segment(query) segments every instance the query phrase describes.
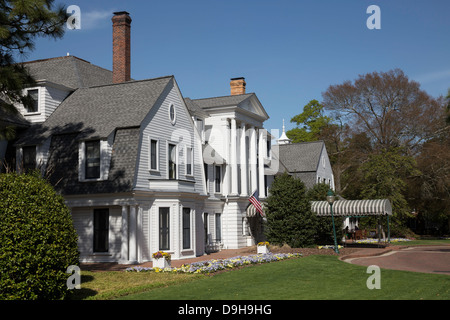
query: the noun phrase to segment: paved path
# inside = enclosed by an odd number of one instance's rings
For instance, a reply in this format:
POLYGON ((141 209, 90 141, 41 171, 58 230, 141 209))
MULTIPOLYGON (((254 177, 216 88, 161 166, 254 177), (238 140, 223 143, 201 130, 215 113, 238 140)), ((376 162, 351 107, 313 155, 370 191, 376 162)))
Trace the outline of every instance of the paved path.
POLYGON ((376 265, 381 268, 399 270, 430 273, 436 273, 450 275, 450 248, 449 244, 444 246, 427 246, 405 247, 400 246, 391 248, 387 248, 383 251, 379 251, 379 255, 374 255, 361 257, 361 251, 358 256, 353 256, 343 257, 342 260, 353 264, 365 266, 376 265))

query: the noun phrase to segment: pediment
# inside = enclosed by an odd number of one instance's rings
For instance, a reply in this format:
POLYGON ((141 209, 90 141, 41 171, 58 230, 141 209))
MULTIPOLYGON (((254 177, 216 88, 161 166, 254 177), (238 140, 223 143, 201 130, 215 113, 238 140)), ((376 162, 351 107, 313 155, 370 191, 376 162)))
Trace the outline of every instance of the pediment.
POLYGON ((242 109, 249 112, 257 115, 265 119, 268 119, 269 117, 265 110, 259 101, 257 97, 253 94, 248 98, 239 103, 237 106, 242 109))

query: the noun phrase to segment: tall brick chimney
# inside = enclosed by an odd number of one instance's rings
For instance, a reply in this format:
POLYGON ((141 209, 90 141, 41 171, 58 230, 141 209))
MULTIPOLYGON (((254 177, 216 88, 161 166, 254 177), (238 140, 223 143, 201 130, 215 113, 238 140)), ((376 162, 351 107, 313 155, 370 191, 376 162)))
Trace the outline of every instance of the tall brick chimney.
POLYGON ((113 83, 119 83, 131 80, 130 41, 130 33, 131 23, 132 19, 130 18, 129 13, 125 11, 115 12, 112 19, 113 25, 113 83))
POLYGON ((246 85, 245 78, 241 77, 237 78, 232 78, 230 82, 231 95, 236 95, 245 94, 246 90, 245 89, 246 85))

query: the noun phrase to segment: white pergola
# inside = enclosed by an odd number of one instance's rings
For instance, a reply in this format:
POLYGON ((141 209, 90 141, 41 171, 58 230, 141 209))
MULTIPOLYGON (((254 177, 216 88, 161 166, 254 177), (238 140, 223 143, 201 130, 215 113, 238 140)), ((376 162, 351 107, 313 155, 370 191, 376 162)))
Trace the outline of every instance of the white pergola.
MULTIPOLYGON (((355 217, 387 215, 392 215, 392 208, 389 200, 385 199, 379 199, 377 200, 338 200, 333 203, 333 214, 336 216, 355 217)), ((316 213, 319 216, 331 216, 331 211, 330 204, 326 201, 313 201, 311 205, 312 211, 316 213)))
MULTIPOLYGON (((392 207, 390 201, 386 199, 379 199, 375 200, 337 200, 332 204, 333 215, 338 216, 356 218, 371 216, 386 216, 387 220, 388 234, 388 240, 390 243, 389 215, 390 217, 392 214, 392 207)), ((319 216, 331 216, 331 205, 326 201, 311 201, 311 210, 319 216)))

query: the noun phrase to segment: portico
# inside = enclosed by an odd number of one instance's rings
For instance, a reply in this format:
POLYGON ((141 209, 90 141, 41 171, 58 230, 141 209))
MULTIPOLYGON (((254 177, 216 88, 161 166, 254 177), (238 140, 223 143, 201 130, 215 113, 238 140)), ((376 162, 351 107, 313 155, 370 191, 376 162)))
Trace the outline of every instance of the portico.
MULTIPOLYGON (((204 119, 206 132, 205 137, 207 145, 223 158, 223 162, 219 164, 207 164, 208 178, 210 183, 209 196, 204 207, 217 212, 207 212, 210 216, 214 215, 215 223, 207 222, 213 234, 216 229, 217 224, 221 223, 221 236, 219 240, 222 248, 238 248, 249 245, 250 234, 246 231, 247 225, 247 216, 246 209, 249 204, 248 198, 254 190, 258 190, 260 198, 265 199, 266 193, 265 164, 268 160, 267 143, 267 132, 263 127, 263 122, 269 118, 255 94, 245 94, 245 81, 241 78, 231 80, 232 95, 228 96, 195 100, 191 101, 209 115, 204 119), (222 178, 220 186, 218 176, 221 172, 222 178), (220 222, 216 219, 219 212, 221 216, 220 222), (218 202, 222 203, 221 210, 218 202), (215 184, 213 189, 210 185, 215 184)), ((215 235, 211 235, 211 239, 218 239, 215 235)))

